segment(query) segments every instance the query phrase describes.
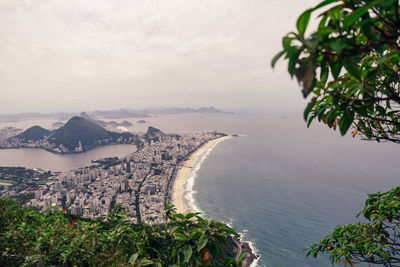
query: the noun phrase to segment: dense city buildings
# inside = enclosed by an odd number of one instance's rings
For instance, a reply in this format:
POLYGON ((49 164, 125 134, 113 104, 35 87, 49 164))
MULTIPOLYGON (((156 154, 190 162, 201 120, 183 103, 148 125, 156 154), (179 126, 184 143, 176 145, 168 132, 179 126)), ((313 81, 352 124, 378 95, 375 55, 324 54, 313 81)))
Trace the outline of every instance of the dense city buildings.
POLYGON ((135 223, 142 221, 153 225, 164 222, 164 207, 169 200, 170 192, 175 173, 181 162, 200 146, 210 140, 224 136, 224 134, 214 132, 175 134, 165 134, 157 129, 150 127, 147 133, 137 135, 139 145, 137 151, 122 158, 110 158, 97 161, 99 164, 60 173, 47 179, 47 183, 15 193, 12 188, 1 191, 11 196, 17 194, 34 194, 34 198, 26 204, 42 210, 54 206, 85 218, 97 218, 107 213, 117 203, 122 203, 129 215, 130 220, 135 223))

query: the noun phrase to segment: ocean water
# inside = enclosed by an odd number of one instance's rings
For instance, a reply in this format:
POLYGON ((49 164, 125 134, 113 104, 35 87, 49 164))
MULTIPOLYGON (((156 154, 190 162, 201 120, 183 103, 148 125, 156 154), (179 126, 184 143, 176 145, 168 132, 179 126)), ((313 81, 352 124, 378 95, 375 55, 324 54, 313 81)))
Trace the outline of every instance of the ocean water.
MULTIPOLYGON (((127 119, 135 124, 129 130, 144 131, 150 125, 158 128, 165 132, 184 132, 217 130, 242 136, 229 138, 217 144, 200 159, 186 183, 185 197, 188 204, 192 209, 201 211, 205 215, 231 224, 235 229, 243 234, 245 240, 251 241, 261 258, 258 262, 258 266, 288 267, 297 266, 332 266, 327 257, 306 258, 303 249, 316 242, 331 231, 334 226, 358 221, 356 215, 362 207, 368 193, 387 190, 400 184, 399 173, 398 174, 400 145, 389 143, 380 144, 361 140, 349 136, 343 137, 323 125, 316 123, 307 129, 300 110, 292 113, 279 112, 227 115, 229 114, 192 114, 168 115, 146 118, 147 124, 137 124, 135 119, 127 119)), ((25 153, 23 149, 14 153, 25 153)), ((18 164, 24 167, 24 160, 18 164)), ((115 152, 109 151, 109 157, 115 152)), ((24 157, 24 154, 12 157, 24 157)))
MULTIPOLYGON (((359 138, 343 137, 322 125, 315 124, 308 130, 299 113, 288 114, 277 113, 261 115, 249 114, 220 118, 220 130, 241 134, 239 138, 234 137, 223 141, 207 152, 199 161, 186 183, 185 198, 193 210, 201 210, 205 215, 231 224, 235 229, 243 234, 245 240, 250 241, 262 258, 258 261, 257 266, 333 266, 326 256, 320 256, 316 259, 306 258, 303 249, 316 242, 331 231, 334 226, 358 221, 356 215, 362 207, 368 193, 387 190, 399 184, 398 161, 399 145, 388 143, 380 144, 359 140, 359 138)), ((209 121, 214 126, 218 118, 209 121)))

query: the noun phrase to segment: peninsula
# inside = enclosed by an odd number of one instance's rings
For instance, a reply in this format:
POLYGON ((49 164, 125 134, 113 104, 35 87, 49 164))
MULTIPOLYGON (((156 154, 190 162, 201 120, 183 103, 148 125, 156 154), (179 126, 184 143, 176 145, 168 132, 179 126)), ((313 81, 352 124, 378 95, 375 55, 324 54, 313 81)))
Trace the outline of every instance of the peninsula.
MULTIPOLYGON (((85 152, 96 147, 112 144, 134 144, 138 145, 138 139, 136 135, 127 132, 119 133, 106 130, 94 122, 82 117, 74 116, 65 125, 53 131, 47 130, 39 126, 34 126, 14 136, 10 136, 6 134, 0 135, 0 148, 37 148, 44 149, 52 153, 65 154, 78 153, 85 152)), ((18 133, 15 130, 11 129, 14 133, 18 133)))

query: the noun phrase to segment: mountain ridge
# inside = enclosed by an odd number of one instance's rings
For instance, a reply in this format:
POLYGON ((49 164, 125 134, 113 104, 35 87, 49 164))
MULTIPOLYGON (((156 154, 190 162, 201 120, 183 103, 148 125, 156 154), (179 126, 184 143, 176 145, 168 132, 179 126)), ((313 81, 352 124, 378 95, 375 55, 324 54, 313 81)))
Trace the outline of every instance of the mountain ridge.
POLYGON ((78 116, 74 116, 63 126, 51 133, 49 137, 49 141, 59 146, 61 145, 69 150, 75 150, 80 147, 82 151, 86 151, 96 146, 110 143, 117 142, 119 138, 125 139, 127 138, 134 137, 134 135, 129 133, 117 133, 105 130, 105 129, 95 123, 84 118, 78 116))
POLYGON ((34 126, 15 136, 8 138, 6 143, 2 142, 1 148, 41 148, 54 153, 59 153, 63 154, 68 153, 77 153, 84 152, 96 147, 109 144, 136 144, 137 140, 137 136, 128 132, 120 133, 108 131, 95 123, 78 116, 74 116, 64 125, 56 130, 50 131, 38 126, 34 126))

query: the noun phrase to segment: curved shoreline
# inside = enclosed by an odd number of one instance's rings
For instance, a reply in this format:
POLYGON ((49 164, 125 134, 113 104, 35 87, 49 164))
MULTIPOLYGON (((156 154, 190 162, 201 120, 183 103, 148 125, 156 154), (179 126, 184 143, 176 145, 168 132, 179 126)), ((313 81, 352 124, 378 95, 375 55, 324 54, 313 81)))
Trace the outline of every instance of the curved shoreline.
MULTIPOLYGON (((173 182, 170 193, 170 203, 174 205, 178 213, 185 213, 196 207, 190 207, 190 203, 187 203, 184 198, 185 196, 185 184, 188 178, 191 177, 193 169, 195 172, 198 168, 197 164, 202 162, 202 157, 210 152, 213 147, 220 142, 231 137, 232 136, 226 136, 218 138, 209 141, 203 144, 193 152, 189 156, 188 158, 179 165, 174 176, 173 182)), ((251 242, 245 241, 243 239, 243 234, 240 234, 240 238, 232 237, 232 240, 236 247, 236 252, 240 251, 244 251, 249 255, 243 260, 244 266, 250 267, 257 266, 258 261, 260 257, 256 254, 256 250, 251 242)), ((235 256, 238 257, 240 254, 235 256)))
POLYGON ((190 155, 188 159, 181 163, 175 175, 172 187, 171 194, 171 198, 170 202, 174 205, 178 213, 185 213, 187 209, 187 205, 185 205, 184 197, 185 183, 186 178, 189 176, 193 168, 201 157, 214 145, 219 142, 228 138, 230 136, 226 136, 214 139, 213 139, 205 143, 198 148, 190 155))

